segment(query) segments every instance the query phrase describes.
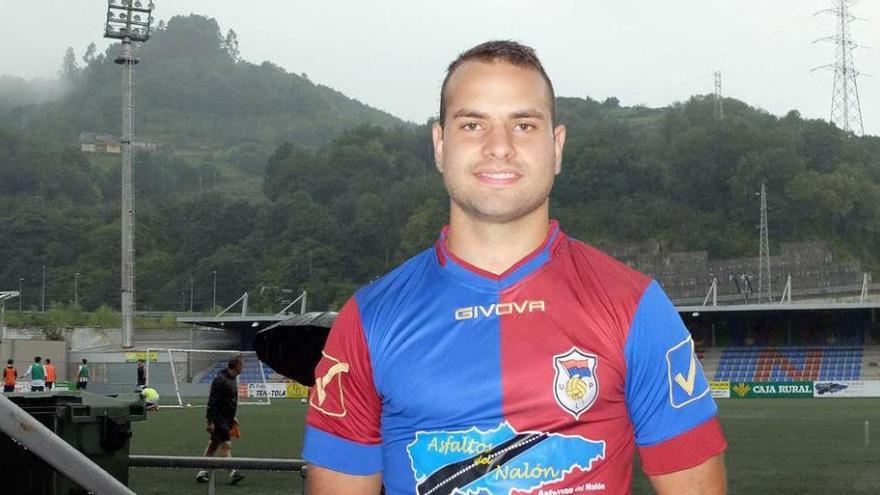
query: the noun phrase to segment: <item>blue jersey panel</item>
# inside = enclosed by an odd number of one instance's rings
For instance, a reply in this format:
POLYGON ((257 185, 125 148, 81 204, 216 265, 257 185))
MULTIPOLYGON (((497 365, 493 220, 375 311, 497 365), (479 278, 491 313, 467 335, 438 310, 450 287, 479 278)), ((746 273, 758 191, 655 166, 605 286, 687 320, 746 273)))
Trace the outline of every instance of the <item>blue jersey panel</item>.
POLYGON ((635 432, 636 442, 638 446, 650 446, 667 440, 696 427, 716 414, 717 408, 711 395, 709 385, 694 351, 693 341, 671 302, 655 280, 646 290, 639 303, 624 349, 627 368, 625 391, 627 404, 635 432))
POLYGON ((382 444, 366 445, 344 439, 307 425, 305 431, 302 455, 308 462, 348 474, 365 476, 374 474, 382 470, 382 444))
POLYGON ((389 494, 409 492, 420 481, 415 477, 429 475, 432 466, 445 466, 452 457, 461 453, 450 447, 461 429, 477 428, 490 430, 502 424, 502 397, 499 317, 491 310, 498 302, 497 291, 464 283, 437 263, 434 250, 428 250, 385 277, 359 291, 356 296, 361 315, 374 373, 376 389, 382 400, 381 430, 384 447, 384 481, 389 494), (421 449, 413 445, 413 431, 442 437, 444 441, 428 442, 421 449))

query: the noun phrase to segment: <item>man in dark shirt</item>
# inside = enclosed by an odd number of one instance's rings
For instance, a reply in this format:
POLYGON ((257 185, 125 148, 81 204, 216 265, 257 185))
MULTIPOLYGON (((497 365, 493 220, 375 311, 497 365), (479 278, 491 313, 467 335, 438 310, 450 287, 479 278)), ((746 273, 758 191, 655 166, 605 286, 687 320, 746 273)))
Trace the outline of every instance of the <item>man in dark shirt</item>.
POLYGON ((146 387, 146 376, 145 361, 142 359, 137 359, 137 387, 146 387))
MULTIPOLYGON (((207 430, 210 434, 210 441, 204 452, 204 456, 213 456, 216 452, 219 457, 231 457, 231 438, 230 431, 234 430, 232 436, 237 436, 237 421, 236 414, 238 393, 237 376, 242 372, 243 364, 241 357, 236 357, 229 360, 225 369, 218 373, 212 382, 208 401, 206 417, 207 421, 207 430)), ((242 480, 244 476, 231 469, 230 474, 230 484, 235 484, 242 480)), ((200 482, 208 482, 210 473, 202 469, 197 475, 196 480, 200 482)))

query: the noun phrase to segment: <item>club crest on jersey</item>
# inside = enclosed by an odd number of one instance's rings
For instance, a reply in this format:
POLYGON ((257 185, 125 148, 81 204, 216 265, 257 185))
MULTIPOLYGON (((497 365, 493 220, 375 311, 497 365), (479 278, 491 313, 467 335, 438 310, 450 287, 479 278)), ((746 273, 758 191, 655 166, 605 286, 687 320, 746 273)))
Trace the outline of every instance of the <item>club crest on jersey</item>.
POLYGON ((599 384, 596 375, 598 360, 596 355, 585 353, 576 348, 573 348, 565 354, 554 356, 555 378, 553 388, 555 399, 559 405, 577 420, 581 414, 589 409, 595 402, 598 395, 599 384))

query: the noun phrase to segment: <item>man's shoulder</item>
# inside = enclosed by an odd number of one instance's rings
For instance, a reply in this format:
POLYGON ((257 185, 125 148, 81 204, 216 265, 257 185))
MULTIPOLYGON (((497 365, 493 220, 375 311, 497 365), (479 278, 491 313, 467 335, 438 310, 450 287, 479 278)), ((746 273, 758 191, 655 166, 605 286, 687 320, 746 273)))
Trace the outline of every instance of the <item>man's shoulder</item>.
POLYGON ((435 249, 431 247, 410 258, 389 272, 357 290, 354 296, 358 304, 358 308, 361 313, 378 304, 395 300, 412 291, 414 287, 422 283, 429 274, 433 264, 437 262, 435 249))
POLYGON ((647 275, 618 260, 597 248, 579 240, 569 237, 568 244, 574 264, 587 267, 601 277, 603 282, 637 286, 645 289, 652 279, 647 275))
POLYGON ((234 379, 231 379, 233 378, 227 376, 224 370, 220 370, 216 375, 214 379, 215 382, 218 382, 227 383, 234 379))
POLYGON ((564 252, 560 253, 562 268, 567 274, 577 277, 583 289, 593 293, 601 293, 606 295, 608 299, 624 305, 634 311, 642 297, 652 282, 652 278, 592 246, 573 238, 568 238, 564 252))

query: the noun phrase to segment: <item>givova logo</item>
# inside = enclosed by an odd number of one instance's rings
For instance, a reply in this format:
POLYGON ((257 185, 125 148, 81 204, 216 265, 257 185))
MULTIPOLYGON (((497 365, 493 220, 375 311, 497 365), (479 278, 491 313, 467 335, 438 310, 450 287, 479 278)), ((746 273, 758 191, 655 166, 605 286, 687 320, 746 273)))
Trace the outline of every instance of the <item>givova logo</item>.
POLYGON ((457 308, 454 313, 456 321, 467 320, 493 316, 501 316, 513 314, 519 314, 545 311, 545 302, 542 300, 526 300, 520 302, 498 303, 485 306, 480 305, 457 308))

